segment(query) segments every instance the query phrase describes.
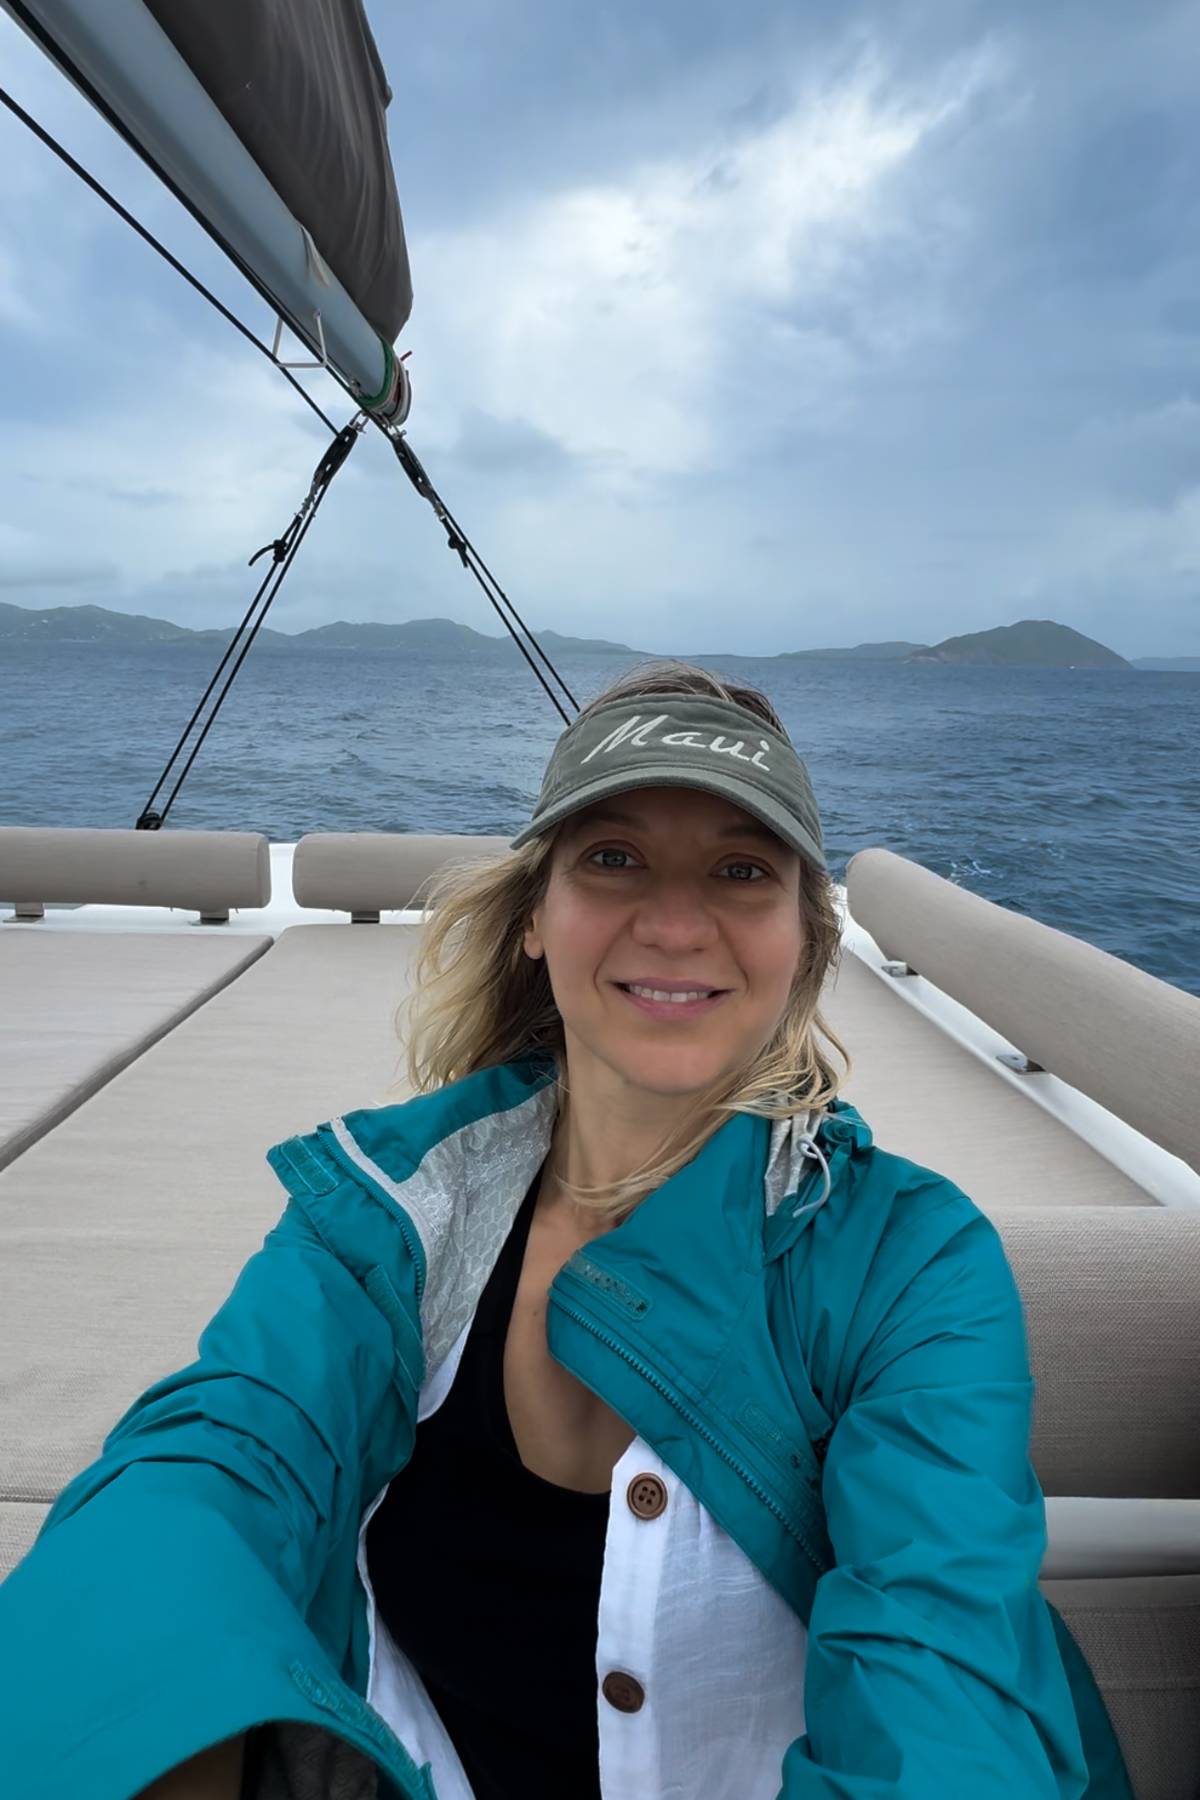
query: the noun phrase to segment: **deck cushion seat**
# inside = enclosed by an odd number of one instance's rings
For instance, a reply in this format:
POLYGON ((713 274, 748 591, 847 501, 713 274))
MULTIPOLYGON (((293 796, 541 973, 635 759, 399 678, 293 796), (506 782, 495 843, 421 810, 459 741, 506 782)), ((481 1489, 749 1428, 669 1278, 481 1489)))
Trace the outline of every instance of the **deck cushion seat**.
POLYGON ((0 1581, 30 1549, 49 1510, 48 1504, 18 1501, 0 1501, 0 1581))
POLYGON ((1136 1800, 1195 1800, 1200 1790, 1200 1575, 1041 1582, 1042 1593, 1058 1608, 1096 1678, 1124 1755, 1136 1800))
POLYGON ((182 1020, 226 986, 270 947, 271 937, 197 930, 140 932, 55 930, 43 923, 10 923, 0 929, 0 1059, 5 1075, 0 1087, 0 1168, 12 1160, 182 1020))
POLYGON ((845 1091, 871 1125, 876 1143, 949 1177, 987 1214, 1019 1207, 1155 1204, 1142 1188, 1051 1113, 1025 1097, 998 1068, 951 1037, 897 993, 892 982, 849 953, 844 955, 834 982, 827 988, 822 1010, 852 1056, 853 1070, 845 1091))
POLYGON ((264 1159, 267 1146, 340 1112, 385 1100, 401 1051, 392 1020, 419 932, 416 925, 313 924, 284 931, 271 950, 0 1174, 0 1500, 46 1501, 96 1454, 105 1433, 145 1385, 194 1358, 197 1337, 281 1212, 278 1182, 264 1159))
POLYGON ((1195 1072, 1200 1056, 1200 999, 1094 946, 975 894, 890 851, 874 848, 858 852, 846 867, 847 896, 854 919, 869 931, 886 957, 902 961, 994 1029, 1031 1060, 1086 1095, 1194 1169, 1200 1172, 1200 1120, 1195 1103, 1195 1072))

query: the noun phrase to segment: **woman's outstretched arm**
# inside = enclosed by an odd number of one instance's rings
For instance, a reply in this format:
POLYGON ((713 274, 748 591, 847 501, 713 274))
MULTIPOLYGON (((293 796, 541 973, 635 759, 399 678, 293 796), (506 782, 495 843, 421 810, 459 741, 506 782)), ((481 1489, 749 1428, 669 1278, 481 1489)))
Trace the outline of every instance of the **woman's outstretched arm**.
MULTIPOLYGON (((268 1721, 288 1721, 344 1740, 364 1757, 379 1762, 381 1727, 343 1677, 351 1618, 319 1628, 313 1608, 324 1578, 351 1595, 363 1490, 384 1466, 401 1467, 411 1445, 422 1356, 416 1294, 419 1275, 393 1221, 361 1190, 330 1175, 321 1193, 294 1199, 201 1337, 197 1361, 151 1387, 112 1430, 98 1459, 63 1489, 31 1551, 0 1586, 0 1763, 6 1800, 125 1800, 200 1753, 268 1721), (344 1221, 349 1236, 387 1260, 391 1274, 385 1294, 361 1255, 352 1269, 329 1244, 344 1221)), ((392 1739, 381 1748, 384 1765, 404 1754, 392 1739)))

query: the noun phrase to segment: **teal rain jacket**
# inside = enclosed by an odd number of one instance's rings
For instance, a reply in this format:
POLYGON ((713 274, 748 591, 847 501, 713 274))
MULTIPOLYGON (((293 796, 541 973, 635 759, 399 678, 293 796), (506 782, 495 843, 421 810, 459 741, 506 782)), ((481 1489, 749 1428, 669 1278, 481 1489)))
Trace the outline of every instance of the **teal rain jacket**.
MULTIPOLYGON (((547 1330, 553 1355, 634 1427, 808 1627, 803 1734, 788 1749, 779 1777, 782 1800, 1130 1800, 1130 1788, 1105 1710, 1080 1651, 1036 1585, 1045 1546, 1044 1501, 1027 1456, 1032 1392, 1020 1301, 995 1228, 947 1179, 878 1149, 853 1105, 835 1102, 816 1130, 829 1179, 787 1125, 733 1114, 687 1166, 565 1266, 552 1286, 547 1330)), ((122 1800, 204 1747, 271 1720, 280 1765, 301 1745, 323 1800, 342 1778, 311 1749, 378 1771, 379 1800, 436 1800, 432 1779, 367 1702, 368 1625, 356 1554, 362 1516, 412 1452, 418 1395, 466 1327, 515 1213, 548 1148, 556 1103, 552 1064, 535 1057, 484 1070, 428 1096, 346 1117, 269 1152, 289 1197, 286 1210, 201 1338, 197 1361, 149 1389, 114 1428, 98 1460, 64 1488, 31 1552, 0 1588, 0 1767, 6 1800, 122 1800)), ((300 1795, 304 1785, 264 1780, 257 1792, 300 1795)))

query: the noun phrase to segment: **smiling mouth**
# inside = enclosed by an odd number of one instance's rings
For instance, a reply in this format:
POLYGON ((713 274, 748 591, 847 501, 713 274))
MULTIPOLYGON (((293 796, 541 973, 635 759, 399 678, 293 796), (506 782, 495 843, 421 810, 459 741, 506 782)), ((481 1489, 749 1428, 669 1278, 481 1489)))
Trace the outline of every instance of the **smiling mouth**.
POLYGON ((666 989, 653 987, 649 984, 616 982, 615 986, 629 997, 644 1004, 677 1008, 684 1010, 711 1002, 723 996, 728 990, 703 986, 686 989, 666 989))

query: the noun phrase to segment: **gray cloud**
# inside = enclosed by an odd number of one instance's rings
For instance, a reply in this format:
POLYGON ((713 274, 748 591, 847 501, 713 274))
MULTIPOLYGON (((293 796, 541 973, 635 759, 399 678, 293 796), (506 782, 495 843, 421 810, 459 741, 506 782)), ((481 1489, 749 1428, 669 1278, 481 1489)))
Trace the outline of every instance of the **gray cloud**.
POLYGON ((525 420, 517 418, 499 418, 477 407, 464 409, 460 422, 460 436, 451 454, 463 467, 491 475, 524 478, 553 479, 569 470, 574 462, 571 453, 550 434, 525 420))
MULTIPOLYGON (((980 0, 771 0, 616 3, 587 17, 542 0, 511 10, 468 0, 411 31, 379 4, 374 19, 396 92, 390 131, 415 264, 413 442, 448 499, 533 624, 656 643, 764 651, 859 637, 933 637, 1035 613, 1061 618, 1131 654, 1200 651, 1194 580, 1200 567, 1200 305, 1194 7, 1165 0, 1016 1, 1000 11, 980 0)), ((129 607, 194 623, 229 623, 249 595, 244 558, 285 523, 311 472, 320 429, 279 379, 9 122, 0 119, 0 367, 0 567, 57 569, 62 599, 112 579, 129 607)), ((271 623, 442 614, 494 628, 382 444, 364 444, 339 480, 271 623)), ((262 306, 131 156, 0 18, 9 84, 266 336, 262 306)))
POLYGON ((0 559, 0 589, 33 596, 45 589, 89 590, 114 583, 118 577, 118 571, 114 565, 76 561, 15 563, 9 564, 0 559))

